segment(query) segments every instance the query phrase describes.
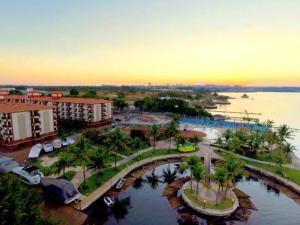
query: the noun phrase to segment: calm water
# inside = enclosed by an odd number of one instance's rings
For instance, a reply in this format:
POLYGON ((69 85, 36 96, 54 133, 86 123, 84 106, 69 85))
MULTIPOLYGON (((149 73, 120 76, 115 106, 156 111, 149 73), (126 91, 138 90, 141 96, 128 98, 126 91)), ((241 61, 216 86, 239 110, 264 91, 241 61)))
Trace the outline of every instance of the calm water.
MULTIPOLYGON (((243 224, 282 225, 299 225, 300 217, 299 205, 282 193, 267 186, 262 180, 258 180, 254 178, 242 179, 237 182, 237 187, 251 196, 252 201, 258 210, 250 210, 251 214, 247 221, 242 221, 233 216, 226 218, 209 218, 196 213, 184 206, 174 209, 171 207, 167 197, 161 195, 166 185, 165 183, 159 183, 154 187, 147 182, 147 177, 152 172, 147 172, 143 177, 142 182, 138 182, 123 192, 114 194, 117 200, 115 206, 109 209, 103 204, 103 199, 100 199, 96 202, 88 209, 89 219, 88 224, 98 224, 113 225, 117 224, 124 225, 158 225, 193 224, 204 225, 208 224, 212 225, 223 224, 243 224), (188 222, 184 223, 180 221, 183 215, 191 215, 196 218, 197 222, 195 223, 188 222)), ((163 165, 155 168, 155 174, 161 176, 163 169, 167 169, 169 165, 163 165)), ((171 169, 175 169, 175 164, 170 164, 171 169)))
MULTIPOLYGON (((219 110, 236 111, 242 112, 246 110, 249 112, 262 113, 262 116, 250 115, 260 119, 260 121, 264 121, 270 119, 274 121, 276 126, 282 124, 286 124, 293 128, 297 128, 300 129, 300 93, 288 93, 258 92, 252 93, 245 93, 248 94, 249 98, 241 98, 243 93, 222 93, 235 98, 236 99, 230 99, 231 105, 219 105, 219 110)), ((297 149, 295 153, 300 159, 300 131, 294 133, 294 139, 290 141, 294 144, 297 149)), ((237 114, 227 114, 228 116, 232 115, 234 116, 237 114)))

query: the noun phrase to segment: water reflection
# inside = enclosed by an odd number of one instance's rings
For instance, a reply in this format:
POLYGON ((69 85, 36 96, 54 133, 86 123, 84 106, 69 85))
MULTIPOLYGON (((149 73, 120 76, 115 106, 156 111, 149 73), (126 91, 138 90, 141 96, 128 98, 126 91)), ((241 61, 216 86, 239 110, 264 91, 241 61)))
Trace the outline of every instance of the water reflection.
POLYGON ((116 192, 112 190, 107 194, 114 198, 115 205, 108 209, 103 203, 103 199, 100 199, 91 206, 87 211, 89 216, 87 224, 96 224, 113 225, 117 224, 124 225, 167 225, 171 224, 186 225, 192 225, 249 224, 263 224, 282 225, 286 224, 293 225, 298 225, 300 218, 299 211, 300 207, 297 203, 287 196, 293 196, 299 199, 299 196, 295 196, 295 193, 289 193, 278 185, 274 185, 271 181, 252 174, 245 178, 241 177, 236 181, 237 188, 249 195, 251 200, 258 210, 242 209, 238 209, 234 215, 223 218, 208 217, 195 212, 186 207, 184 204, 180 204, 180 197, 176 190, 175 196, 161 196, 168 184, 175 180, 177 181, 188 175, 181 175, 176 172, 176 164, 159 166, 145 173, 141 178, 137 178, 128 189, 120 192, 116 192))

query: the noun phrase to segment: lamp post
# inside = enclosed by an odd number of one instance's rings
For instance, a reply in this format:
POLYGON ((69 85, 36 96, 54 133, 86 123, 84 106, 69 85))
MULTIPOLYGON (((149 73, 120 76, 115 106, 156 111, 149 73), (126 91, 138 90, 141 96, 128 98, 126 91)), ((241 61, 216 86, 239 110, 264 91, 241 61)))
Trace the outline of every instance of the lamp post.
POLYGON ((232 203, 232 207, 235 201, 234 198, 231 199, 232 203))
POLYGON ((204 204, 204 210, 206 207, 206 200, 205 199, 203 200, 204 204))

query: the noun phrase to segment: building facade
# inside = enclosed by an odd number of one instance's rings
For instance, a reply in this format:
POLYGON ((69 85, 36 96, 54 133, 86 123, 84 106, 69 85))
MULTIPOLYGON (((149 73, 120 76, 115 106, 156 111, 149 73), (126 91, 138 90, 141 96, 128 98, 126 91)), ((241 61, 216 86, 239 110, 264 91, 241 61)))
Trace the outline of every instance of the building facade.
POLYGON ((4 147, 6 149, 15 149, 18 147, 27 143, 31 143, 40 142, 46 139, 55 137, 57 133, 57 120, 56 107, 50 106, 41 105, 15 104, 8 104, 0 103, 0 141, 1 147, 4 147))
POLYGON ((42 93, 35 91, 29 91, 26 96, 16 95, 3 95, 2 98, 4 103, 15 104, 23 103, 35 105, 39 105, 52 106, 56 107, 55 112, 59 121, 70 122, 78 121, 82 123, 87 126, 96 127, 111 124, 112 120, 112 102, 107 100, 99 99, 84 98, 64 97, 62 92, 57 91, 51 92, 51 96, 42 96, 42 93))

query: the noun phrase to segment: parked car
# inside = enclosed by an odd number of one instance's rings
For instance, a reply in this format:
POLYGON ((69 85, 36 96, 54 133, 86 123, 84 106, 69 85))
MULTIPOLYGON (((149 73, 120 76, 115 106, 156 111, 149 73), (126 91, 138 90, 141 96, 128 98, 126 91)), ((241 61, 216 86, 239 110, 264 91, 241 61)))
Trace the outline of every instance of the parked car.
POLYGON ((66 138, 63 138, 61 142, 62 146, 62 147, 66 147, 70 144, 68 143, 66 138))
POLYGON ((17 167, 19 167, 19 165, 13 158, 4 156, 2 155, 0 155, 0 173, 7 173, 12 172, 13 169, 17 167))
POLYGON ((69 137, 65 140, 70 144, 70 145, 75 143, 74 139, 73 139, 69 137))
POLYGON ((38 143, 40 144, 37 144, 33 146, 32 147, 29 154, 28 158, 32 159, 37 158, 40 156, 41 151, 43 147, 42 144, 38 143))
POLYGON ((19 177, 20 181, 29 185, 37 185, 41 182, 41 178, 45 177, 44 176, 42 172, 40 172, 38 168, 34 166, 28 166, 22 167, 24 166, 18 166, 20 167, 16 167, 11 171, 19 177))
POLYGON ((62 143, 61 139, 55 139, 52 144, 53 144, 53 148, 56 149, 61 149, 62 147, 62 143))
POLYGON ((46 153, 54 151, 53 150, 53 146, 50 142, 46 142, 43 144, 43 148, 46 153))
POLYGON ((46 178, 42 178, 41 181, 45 198, 51 201, 55 201, 60 203, 69 204, 74 201, 80 197, 80 194, 76 188, 71 182, 64 179, 46 178))

